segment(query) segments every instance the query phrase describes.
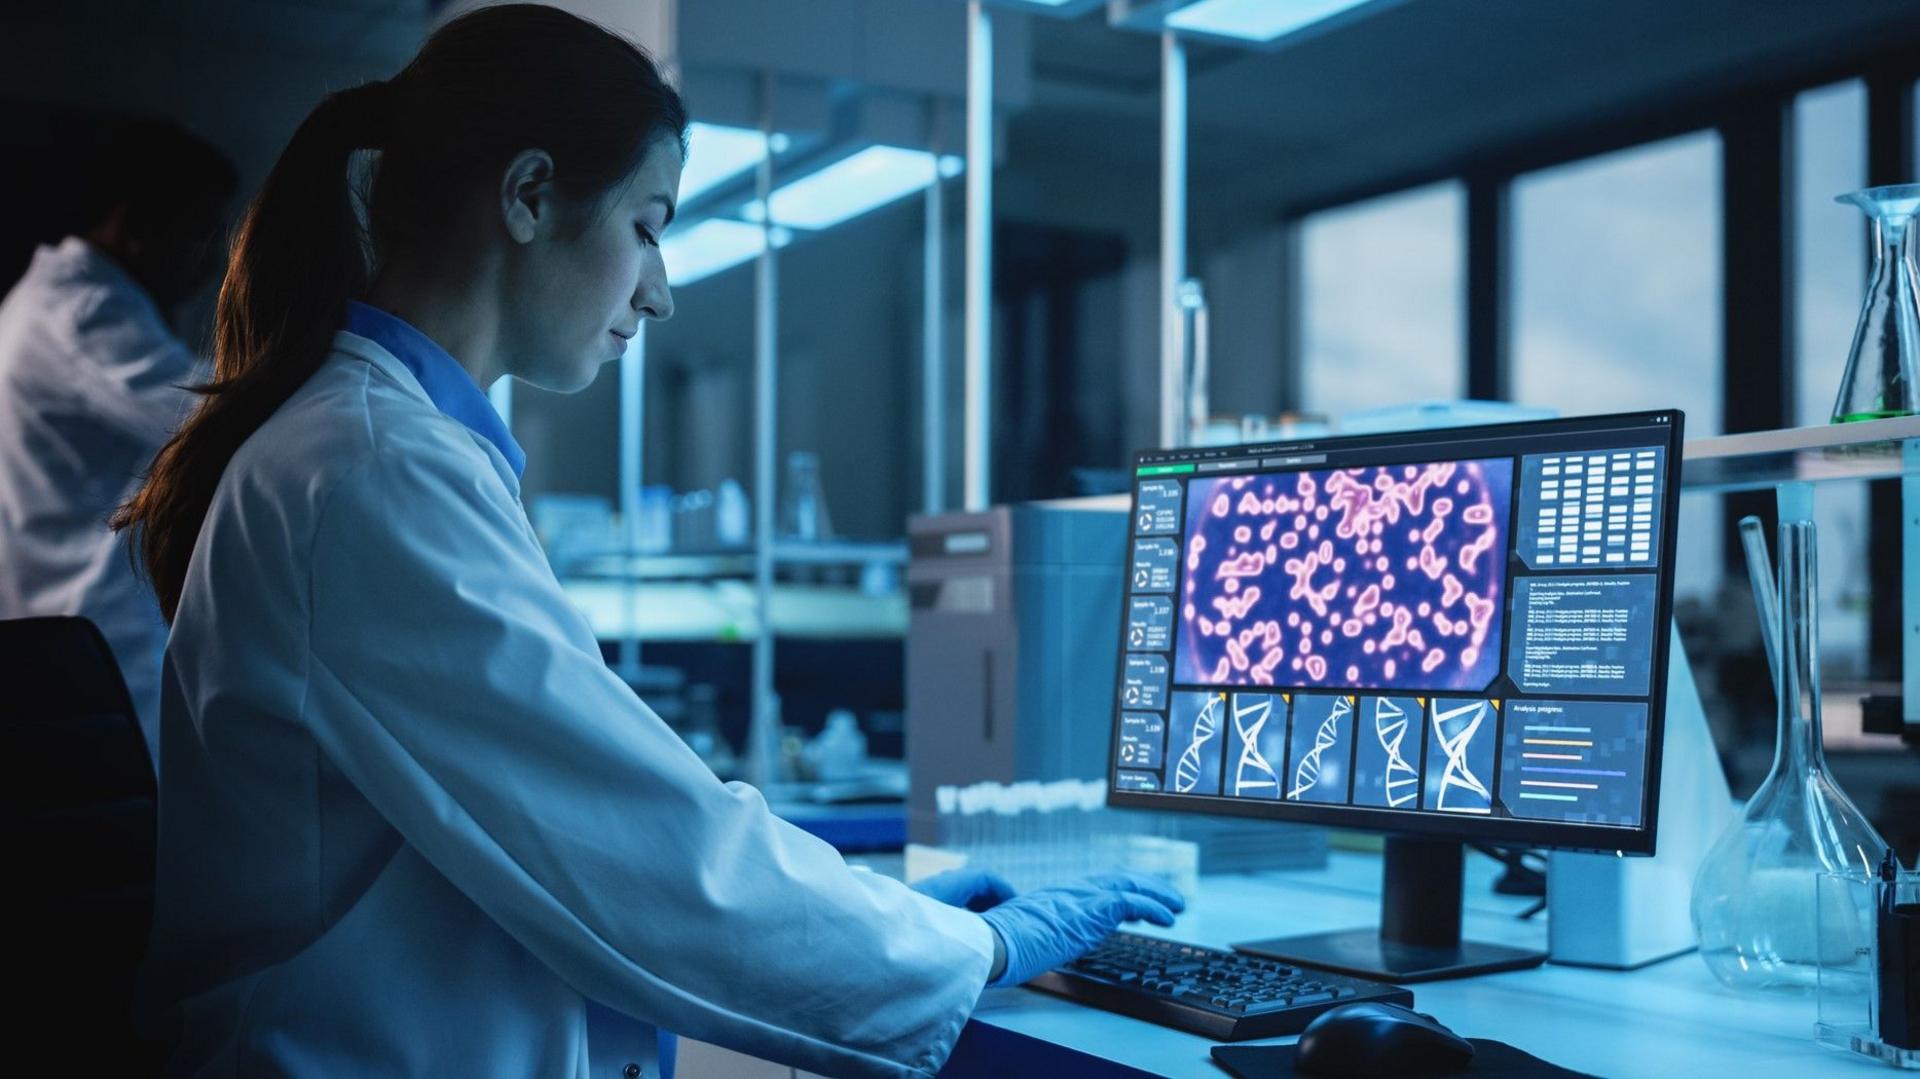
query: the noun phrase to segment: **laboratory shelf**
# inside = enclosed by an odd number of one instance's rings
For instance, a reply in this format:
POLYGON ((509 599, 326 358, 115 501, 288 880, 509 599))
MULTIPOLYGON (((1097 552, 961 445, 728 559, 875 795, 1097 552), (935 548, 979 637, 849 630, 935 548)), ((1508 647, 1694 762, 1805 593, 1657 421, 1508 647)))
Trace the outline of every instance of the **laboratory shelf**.
POLYGON ((1844 424, 1833 424, 1736 434, 1688 440, 1683 451, 1682 490, 1697 492, 1759 490, 1790 482, 1861 481, 1920 475, 1920 417, 1903 417, 1844 424))
MULTIPOLYGON (((583 558, 573 563, 576 575, 584 577, 644 580, 696 580, 751 576, 755 569, 755 555, 751 550, 738 550, 700 553, 631 554, 611 553, 583 558)), ((908 559, 907 545, 899 541, 833 541, 817 543, 782 541, 773 546, 773 561, 777 567, 810 566, 904 566, 908 559)))
MULTIPOLYGON (((748 581, 723 579, 706 581, 587 578, 563 578, 562 588, 601 640, 620 640, 736 643, 754 641, 760 634, 754 586, 748 581)), ((904 638, 908 620, 907 598, 899 590, 877 595, 851 588, 776 582, 770 598, 770 619, 775 637, 830 639, 855 638, 904 638)))
POLYGON ((773 550, 775 564, 798 565, 886 564, 893 565, 905 565, 909 558, 908 545, 902 541, 835 541, 816 543, 788 541, 775 543, 773 550))

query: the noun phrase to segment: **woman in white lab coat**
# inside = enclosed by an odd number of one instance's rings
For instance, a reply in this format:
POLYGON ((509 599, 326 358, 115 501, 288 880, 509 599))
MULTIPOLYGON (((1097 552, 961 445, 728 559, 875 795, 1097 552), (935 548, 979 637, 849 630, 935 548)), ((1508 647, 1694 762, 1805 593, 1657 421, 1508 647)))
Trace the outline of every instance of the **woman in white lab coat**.
POLYGON ((602 662, 592 631, 559 590, 518 502, 519 451, 480 391, 503 375, 561 391, 582 388, 639 326, 673 309, 656 242, 673 216, 687 123, 682 104, 641 50, 552 8, 486 7, 444 26, 398 77, 329 96, 297 130, 238 232, 217 315, 215 385, 119 518, 135 530, 172 630, 164 672, 160 854, 155 921, 141 997, 179 1072, 633 1076, 672 1073, 670 1030, 829 1074, 929 1075, 940 1067, 984 984, 1013 984, 1069 959, 1130 917, 1169 923, 1181 900, 1155 880, 1122 875, 1017 896, 983 876, 940 881, 924 893, 846 866, 831 848, 772 816, 753 788, 720 782, 602 662), (348 183, 354 153, 377 149, 363 234, 348 183))

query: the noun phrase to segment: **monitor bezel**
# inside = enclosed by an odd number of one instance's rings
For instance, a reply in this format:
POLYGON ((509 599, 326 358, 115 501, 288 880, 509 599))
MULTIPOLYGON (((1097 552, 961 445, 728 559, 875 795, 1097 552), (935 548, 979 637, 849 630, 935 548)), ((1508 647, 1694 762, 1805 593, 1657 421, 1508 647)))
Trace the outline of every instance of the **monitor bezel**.
MULTIPOLYGON (((1130 479, 1127 551, 1132 551, 1133 525, 1139 511, 1139 470, 1163 456, 1203 452, 1229 459, 1255 452, 1263 454, 1341 451, 1376 445, 1411 445, 1573 433, 1624 426, 1666 430, 1667 472, 1662 501, 1654 644, 1648 702, 1648 757, 1643 789, 1642 826, 1629 827, 1476 816, 1451 816, 1435 812, 1122 790, 1117 787, 1115 762, 1123 710, 1118 703, 1124 672, 1128 612, 1126 579, 1131 560, 1123 557, 1122 588, 1112 691, 1109 697, 1110 737, 1106 762, 1107 804, 1113 807, 1255 818, 1398 835, 1411 835, 1564 850, 1651 856, 1656 850, 1672 632, 1673 583, 1684 445, 1684 412, 1676 409, 1590 415, 1529 421, 1312 438, 1189 449, 1144 449, 1133 453, 1130 479)), ((1513 602, 1510 588, 1502 602, 1513 602)))

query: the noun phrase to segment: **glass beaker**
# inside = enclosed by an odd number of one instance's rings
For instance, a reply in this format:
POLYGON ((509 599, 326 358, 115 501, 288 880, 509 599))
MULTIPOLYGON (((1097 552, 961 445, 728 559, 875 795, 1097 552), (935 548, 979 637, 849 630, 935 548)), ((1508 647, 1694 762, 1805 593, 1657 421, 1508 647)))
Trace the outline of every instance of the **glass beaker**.
POLYGON ((792 450, 787 457, 785 479, 780 491, 779 527, 782 537, 808 542, 822 541, 831 537, 832 531, 819 471, 819 462, 816 453, 792 450))
POLYGON ((1891 880, 1864 880, 1853 874, 1822 879, 1818 911, 1821 938, 1830 944, 1830 954, 1823 959, 1818 983, 1816 1040, 1829 1047, 1855 1052, 1900 1068, 1920 1071, 1920 1048, 1906 1048, 1912 1041, 1903 1022, 1893 1031, 1881 1009, 1887 998, 1882 979, 1902 975, 1880 951, 1878 942, 1882 913, 1904 904, 1920 904, 1920 874, 1896 870, 1891 880))
POLYGON ((690 748, 722 779, 732 779, 738 772, 739 760, 721 731, 718 715, 718 693, 713 685, 697 683, 687 687, 685 720, 681 735, 690 748))
POLYGON ((1832 961, 1834 949, 1851 950, 1848 940, 1824 940, 1816 917, 1821 881, 1870 876, 1886 844, 1829 773, 1823 753, 1818 655, 1815 527, 1809 521, 1782 521, 1778 535, 1779 666, 1775 681, 1779 713, 1776 752, 1772 767, 1744 809, 1703 860, 1695 876, 1691 904, 1692 919, 1702 958, 1720 981, 1735 989, 1813 992, 1822 960, 1832 961))
POLYGON ((1835 200, 1861 208, 1871 220, 1874 257, 1865 300, 1856 328, 1831 422, 1840 423, 1920 414, 1920 293, 1916 293, 1916 214, 1920 212, 1920 183, 1867 188, 1840 196, 1835 200))

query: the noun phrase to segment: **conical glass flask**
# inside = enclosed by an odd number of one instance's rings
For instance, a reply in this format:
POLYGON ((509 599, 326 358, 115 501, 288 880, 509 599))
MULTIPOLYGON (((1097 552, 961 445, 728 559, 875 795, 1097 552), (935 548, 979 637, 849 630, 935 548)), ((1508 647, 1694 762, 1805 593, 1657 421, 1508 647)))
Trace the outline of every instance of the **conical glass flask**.
POLYGON ((1920 414, 1920 293, 1916 293, 1916 214, 1920 212, 1920 183, 1868 188, 1837 197, 1836 201, 1860 207, 1871 219, 1874 257, 1865 301, 1857 325, 1831 422, 1839 423, 1920 414))
POLYGON ((1721 982, 1737 989, 1813 992, 1822 955, 1837 949, 1844 959, 1853 946, 1851 938, 1822 942, 1817 928, 1816 893, 1825 872, 1868 878, 1887 846, 1830 775, 1823 755, 1818 668, 1815 526, 1809 521, 1787 521, 1780 524, 1778 573, 1779 661, 1775 682, 1779 708, 1778 737, 1773 765, 1743 811, 1705 857, 1694 879, 1691 913, 1701 955, 1721 982))

